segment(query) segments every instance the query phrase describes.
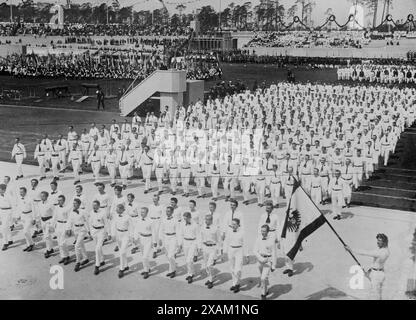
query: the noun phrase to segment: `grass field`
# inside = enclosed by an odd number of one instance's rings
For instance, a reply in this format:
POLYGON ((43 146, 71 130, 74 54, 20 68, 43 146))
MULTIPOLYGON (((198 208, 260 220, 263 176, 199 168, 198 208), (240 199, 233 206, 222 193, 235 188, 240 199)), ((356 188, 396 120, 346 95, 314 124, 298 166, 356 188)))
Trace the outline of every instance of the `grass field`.
MULTIPOLYGON (((74 125, 77 132, 81 133, 83 128, 89 128, 91 121, 109 126, 111 119, 124 120, 119 116, 118 107, 118 102, 116 98, 106 100, 106 112, 96 112, 96 98, 91 98, 84 102, 78 104, 69 97, 59 99, 42 97, 28 98, 20 100, 0 100, 0 125, 0 160, 10 160, 10 153, 15 139, 18 135, 26 146, 28 153, 28 162, 33 158, 33 153, 36 143, 36 139, 41 138, 45 132, 51 137, 56 137, 60 132, 66 136, 69 125, 74 125)), ((286 80, 287 69, 281 69, 271 65, 259 65, 223 64, 224 75, 223 80, 242 80, 251 89, 256 80, 259 84, 263 82, 269 83, 286 80)), ((114 90, 120 86, 128 86, 128 81, 90 81, 35 79, 19 79, 12 77, 0 76, 0 89, 21 89, 24 93, 33 88, 41 95, 47 86, 67 84, 70 88, 70 93, 81 93, 81 83, 99 83, 104 89, 111 86, 114 90)), ((318 70, 294 69, 297 81, 319 81, 332 82, 336 81, 336 70, 318 70)), ((216 81, 211 81, 205 83, 205 91, 209 89, 216 81)), ((156 102, 149 99, 150 103, 156 102)))

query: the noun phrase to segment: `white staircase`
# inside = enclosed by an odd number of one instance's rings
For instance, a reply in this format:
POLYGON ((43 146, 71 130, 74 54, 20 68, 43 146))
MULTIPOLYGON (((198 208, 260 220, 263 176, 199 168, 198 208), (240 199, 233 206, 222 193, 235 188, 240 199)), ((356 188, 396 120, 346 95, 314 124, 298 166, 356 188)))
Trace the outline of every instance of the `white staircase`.
POLYGON ((186 71, 182 70, 176 70, 173 69, 169 70, 158 70, 154 72, 137 85, 135 84, 136 80, 132 83, 120 99, 119 102, 119 106, 122 116, 127 116, 134 112, 138 108, 148 99, 158 92, 160 92, 161 96, 166 95, 182 95, 186 90, 186 71))

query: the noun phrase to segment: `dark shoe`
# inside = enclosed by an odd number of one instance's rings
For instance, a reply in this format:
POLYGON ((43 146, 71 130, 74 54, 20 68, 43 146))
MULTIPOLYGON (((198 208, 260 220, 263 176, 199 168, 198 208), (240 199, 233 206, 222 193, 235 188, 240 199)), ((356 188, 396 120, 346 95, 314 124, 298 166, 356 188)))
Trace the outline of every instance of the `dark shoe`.
POLYGON ((149 272, 145 272, 143 275, 143 279, 147 279, 149 276, 149 272))
POLYGON ((261 294, 261 300, 266 300, 266 295, 261 294))
POLYGON ((167 272, 166 276, 169 277, 174 273, 172 272, 168 273, 167 272))
POLYGON ((49 251, 47 251, 44 253, 44 256, 47 260, 50 256, 49 251))
POLYGON ((14 224, 10 226, 10 230, 13 231, 15 227, 14 224))
POLYGON ((4 244, 2 248, 2 252, 3 251, 7 250, 8 246, 7 244, 4 244))
POLYGON ((230 291, 233 291, 234 290, 236 286, 232 286, 231 288, 230 286, 230 291))
POLYGON ((76 263, 74 270, 76 272, 78 272, 80 269, 80 263, 76 263))
POLYGON ((233 293, 238 293, 240 290, 240 285, 237 285, 235 286, 233 291, 235 292, 233 293))
POLYGON ((193 281, 193 275, 189 276, 187 280, 188 280, 188 284, 191 284, 193 281))
POLYGON ((80 184, 80 180, 78 180, 74 182, 74 185, 78 184, 79 182, 80 184))
POLYGON ((174 278, 176 275, 176 271, 175 271, 170 274, 170 278, 174 278))
POLYGON ((213 282, 209 281, 208 282, 207 287, 208 289, 212 289, 213 287, 213 282))
POLYGON ((64 263, 64 265, 68 265, 70 262, 70 258, 68 257, 66 257, 64 263))
POLYGON ((155 252, 153 252, 153 259, 156 259, 157 255, 157 253, 155 252))
POLYGON ((94 275, 98 275, 100 271, 98 266, 95 266, 94 271, 94 275))
POLYGON ((62 257, 61 261, 60 259, 58 263, 61 264, 63 264, 66 260, 65 256, 63 259, 62 257))
POLYGON ((25 253, 29 248, 29 246, 25 248, 23 250, 25 253))
POLYGON ((283 274, 285 274, 289 273, 290 269, 285 269, 283 272, 283 274))
POLYGON ((100 263, 100 267, 104 266, 105 265, 105 261, 104 261, 100 263))
POLYGON ((31 245, 27 248, 26 252, 29 252, 33 250, 34 246, 35 245, 31 245))
POLYGON ((128 271, 129 269, 128 265, 126 268, 125 267, 123 271, 128 271))
POLYGON ((139 248, 135 247, 131 249, 131 254, 135 254, 138 250, 138 249, 139 248))
POLYGON ((125 190, 127 189, 127 185, 123 185, 122 187, 124 191, 125 190))
POLYGON ((111 183, 110 186, 110 187, 114 187, 116 184, 115 183, 111 183))
POLYGON ((13 244, 13 241, 9 241, 7 245, 10 246, 13 244))
POLYGON ((145 189, 144 194, 147 194, 148 192, 148 190, 146 190, 145 189))
POLYGON ((118 275, 119 278, 122 278, 124 275, 124 271, 123 270, 119 270, 118 275))
POLYGON ((197 198, 202 198, 202 195, 198 195, 197 198))
POLYGON ((45 177, 40 177, 39 181, 41 181, 47 178, 45 177))
POLYGON ((114 249, 114 252, 118 252, 119 251, 119 247, 117 245, 114 249))
POLYGON ((287 273, 289 277, 292 277, 294 273, 293 270, 289 270, 289 272, 287 273))
POLYGON ((89 263, 89 259, 85 259, 85 260, 81 262, 81 266, 85 265, 89 263))
POLYGON ((198 259, 198 257, 196 256, 193 257, 193 262, 196 263, 198 259))

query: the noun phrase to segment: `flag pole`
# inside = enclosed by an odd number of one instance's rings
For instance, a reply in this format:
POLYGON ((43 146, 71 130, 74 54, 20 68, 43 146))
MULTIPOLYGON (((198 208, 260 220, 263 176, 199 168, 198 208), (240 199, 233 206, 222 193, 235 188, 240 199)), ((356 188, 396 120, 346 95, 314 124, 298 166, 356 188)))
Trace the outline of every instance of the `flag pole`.
MULTIPOLYGON (((326 218, 325 216, 319 208, 311 198, 307 192, 305 191, 296 178, 294 178, 296 183, 298 183, 299 187, 304 191, 306 195, 311 201, 316 208, 321 214, 323 217, 325 221, 337 237, 343 245, 345 248, 346 244, 333 227, 326 218)), ((364 268, 362 266, 358 260, 350 250, 347 250, 354 260, 363 270, 365 272, 364 268)))

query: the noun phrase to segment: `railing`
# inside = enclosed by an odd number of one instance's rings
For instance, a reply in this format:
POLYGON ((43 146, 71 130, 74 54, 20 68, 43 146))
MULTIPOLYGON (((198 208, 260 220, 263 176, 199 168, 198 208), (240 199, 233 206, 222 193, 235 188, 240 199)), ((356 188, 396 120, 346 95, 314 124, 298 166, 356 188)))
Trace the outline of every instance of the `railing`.
POLYGON ((144 79, 138 83, 136 85, 135 83, 141 76, 142 75, 138 75, 129 86, 125 91, 122 96, 121 99, 125 97, 130 91, 138 85, 141 84, 154 75, 158 70, 156 70, 154 71, 144 79))

